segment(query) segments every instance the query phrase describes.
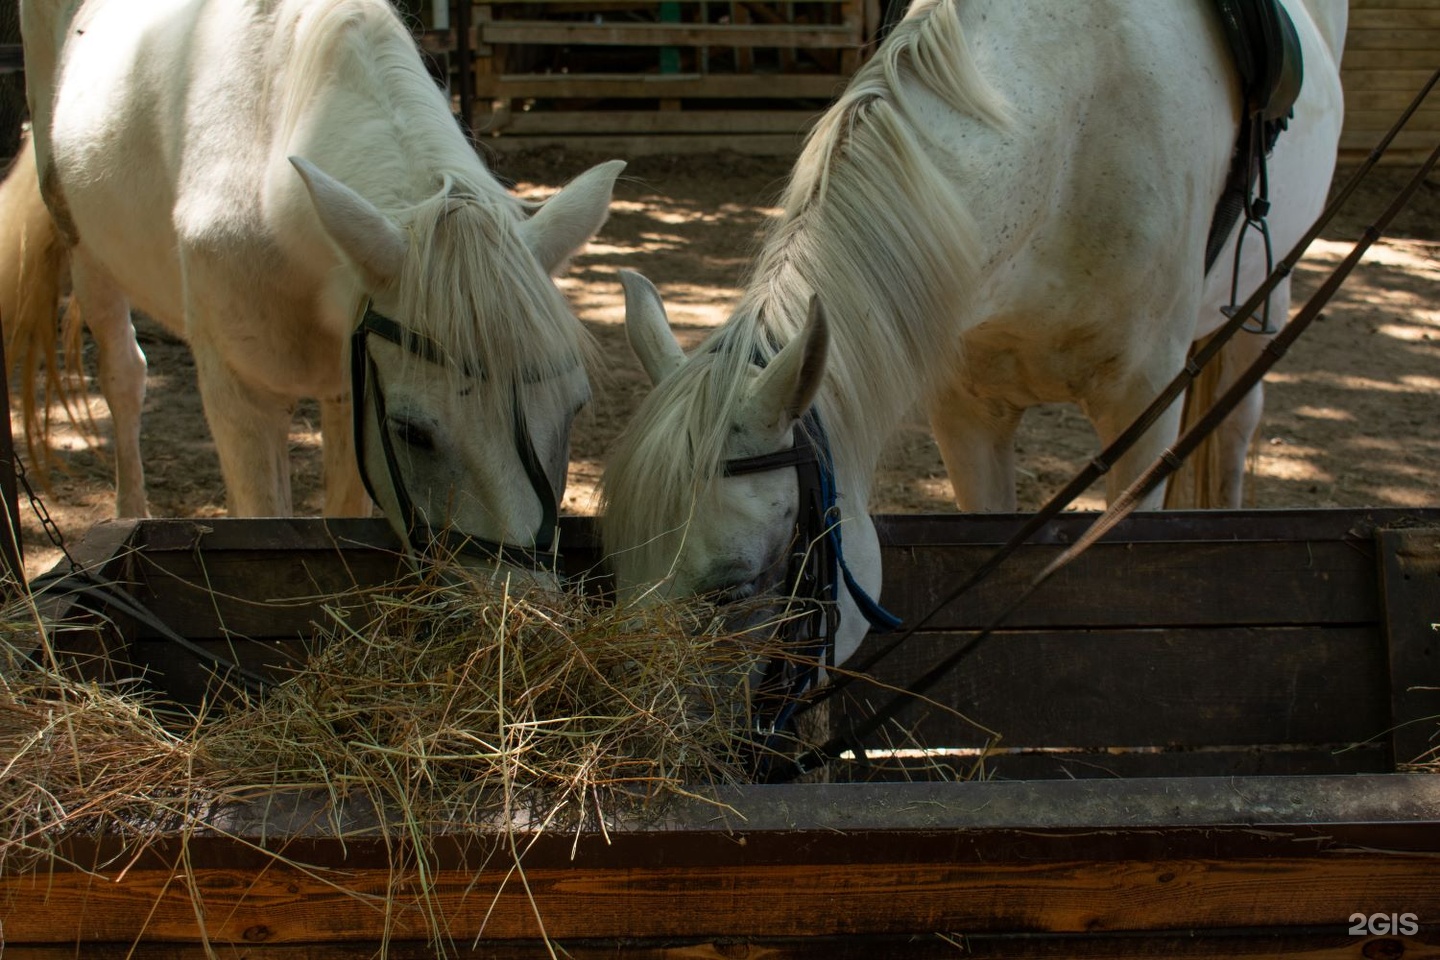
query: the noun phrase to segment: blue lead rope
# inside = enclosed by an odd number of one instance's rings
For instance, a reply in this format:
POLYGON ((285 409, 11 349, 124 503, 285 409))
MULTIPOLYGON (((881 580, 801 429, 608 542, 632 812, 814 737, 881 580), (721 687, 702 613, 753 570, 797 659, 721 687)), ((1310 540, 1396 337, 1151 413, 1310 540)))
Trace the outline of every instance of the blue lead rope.
MULTIPOLYGON (((841 526, 828 438, 814 410, 806 418, 818 453, 823 516, 826 523, 826 536, 830 538, 833 551, 833 560, 830 582, 834 583, 837 569, 856 606, 874 630, 882 632, 894 631, 903 621, 886 609, 858 584, 845 559, 842 545, 841 526)), ((829 640, 832 647, 835 640, 832 636, 829 640)))

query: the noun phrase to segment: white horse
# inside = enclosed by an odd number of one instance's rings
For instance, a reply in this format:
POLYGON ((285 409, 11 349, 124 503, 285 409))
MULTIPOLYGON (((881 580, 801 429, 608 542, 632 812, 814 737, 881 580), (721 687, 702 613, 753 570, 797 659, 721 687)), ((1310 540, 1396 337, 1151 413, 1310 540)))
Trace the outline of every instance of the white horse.
POLYGON ((427 73, 412 37, 386 0, 24 0, 21 11, 33 139, 5 184, 4 321, 11 341, 54 343, 56 270, 68 261, 76 304, 98 348, 99 376, 114 424, 118 514, 144 516, 148 510, 138 439, 147 365, 130 319, 133 304, 188 341, 234 515, 290 514, 288 432, 296 399, 320 399, 327 515, 368 514, 367 489, 416 550, 447 528, 489 548, 545 546, 566 477, 570 420, 588 397, 588 338, 550 277, 603 224, 620 161, 597 165, 537 210, 511 195, 487 169, 454 121, 446 98, 427 73))
MULTIPOLYGON (((838 586, 834 663, 844 662, 866 632, 865 600, 880 588, 879 550, 868 509, 873 474, 888 436, 916 402, 926 406, 962 511, 1015 509, 1013 435, 1024 408, 1046 401, 1078 403, 1106 443, 1121 432, 1183 366, 1190 344, 1223 323, 1230 278, 1228 250, 1208 280, 1202 262, 1209 224, 1228 172, 1242 111, 1241 91, 1218 17, 1209 3, 1147 0, 920 0, 812 131, 746 290, 731 319, 687 359, 673 338, 655 289, 637 275, 625 277, 630 343, 656 386, 612 451, 605 476, 604 538, 622 598, 712 592, 745 597, 781 587, 797 537, 797 465, 818 459, 834 480, 834 503, 820 523, 839 530, 854 587, 838 586), (785 456, 802 431, 829 437, 811 454, 785 456)), ((1293 118, 1270 159, 1271 232, 1282 253, 1315 220, 1332 174, 1342 111, 1338 61, 1346 20, 1345 4, 1309 0, 1288 5, 1303 46, 1305 81, 1293 118)), ((1180 410, 1174 409, 1107 477, 1112 499, 1175 438, 1180 410)), ((1249 241, 1241 281, 1242 298, 1264 274, 1259 242, 1249 241)), ((820 532, 799 532, 799 549, 816 549, 820 532)), ((1264 338, 1244 334, 1236 351, 1259 350, 1264 338)), ((1271 309, 1285 317, 1289 290, 1280 289, 1271 309)))

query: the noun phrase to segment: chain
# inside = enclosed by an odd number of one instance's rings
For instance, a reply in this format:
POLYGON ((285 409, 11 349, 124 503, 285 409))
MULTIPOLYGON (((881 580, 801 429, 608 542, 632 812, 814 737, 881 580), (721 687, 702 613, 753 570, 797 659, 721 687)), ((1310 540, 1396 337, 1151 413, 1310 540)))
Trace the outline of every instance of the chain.
POLYGON ((14 457, 16 478, 23 489, 38 520, 48 539, 61 553, 67 562, 71 573, 80 571, 81 567, 69 551, 62 532, 49 513, 42 499, 36 492, 31 484, 22 460, 16 450, 14 457))

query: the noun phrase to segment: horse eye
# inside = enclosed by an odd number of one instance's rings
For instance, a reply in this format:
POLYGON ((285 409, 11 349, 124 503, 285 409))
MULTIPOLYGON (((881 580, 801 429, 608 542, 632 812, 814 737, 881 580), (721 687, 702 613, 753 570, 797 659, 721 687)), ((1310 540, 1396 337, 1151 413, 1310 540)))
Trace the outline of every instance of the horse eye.
POLYGON ((431 429, 421 424, 409 419, 398 418, 391 421, 391 427, 396 438, 414 450, 424 452, 433 452, 436 448, 435 436, 431 429))

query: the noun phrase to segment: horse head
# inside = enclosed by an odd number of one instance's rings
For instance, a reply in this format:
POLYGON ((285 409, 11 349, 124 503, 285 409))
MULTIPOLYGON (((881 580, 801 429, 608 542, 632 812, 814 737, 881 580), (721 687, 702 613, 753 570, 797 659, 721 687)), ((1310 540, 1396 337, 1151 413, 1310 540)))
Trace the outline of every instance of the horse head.
POLYGON ((590 396, 586 367, 587 338, 551 278, 594 233, 606 217, 614 182, 624 163, 614 160, 587 171, 527 218, 483 202, 448 184, 433 198, 393 219, 352 189, 300 158, 294 158, 323 226, 359 278, 363 298, 349 346, 356 454, 367 489, 414 555, 448 555, 468 564, 534 572, 551 581, 558 505, 565 489, 571 421, 590 396))
POLYGON ((811 447, 803 425, 824 376, 830 329, 818 299, 812 301, 804 329, 768 359, 736 355, 734 344, 714 340, 687 359, 674 336, 657 290, 639 274, 625 273, 626 329, 632 347, 655 387, 615 446, 605 480, 604 536, 620 600, 705 595, 724 601, 788 594, 792 555, 809 550, 799 533, 802 508, 801 471, 793 468, 811 447), (743 462, 758 469, 727 469, 743 462))

